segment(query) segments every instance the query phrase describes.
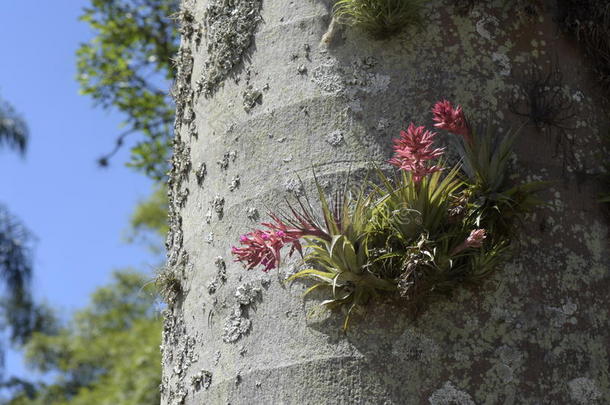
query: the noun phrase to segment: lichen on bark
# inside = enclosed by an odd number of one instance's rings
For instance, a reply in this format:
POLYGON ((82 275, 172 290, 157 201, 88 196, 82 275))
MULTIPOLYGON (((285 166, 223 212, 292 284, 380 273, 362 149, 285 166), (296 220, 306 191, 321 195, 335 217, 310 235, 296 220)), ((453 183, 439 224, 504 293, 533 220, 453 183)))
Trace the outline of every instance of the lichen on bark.
POLYGON ((204 23, 207 48, 207 58, 203 65, 203 72, 197 83, 197 93, 208 97, 212 96, 225 79, 229 76, 240 63, 246 52, 252 43, 255 31, 261 19, 260 12, 263 0, 235 0, 231 1, 221 0, 209 0, 204 13, 204 23))

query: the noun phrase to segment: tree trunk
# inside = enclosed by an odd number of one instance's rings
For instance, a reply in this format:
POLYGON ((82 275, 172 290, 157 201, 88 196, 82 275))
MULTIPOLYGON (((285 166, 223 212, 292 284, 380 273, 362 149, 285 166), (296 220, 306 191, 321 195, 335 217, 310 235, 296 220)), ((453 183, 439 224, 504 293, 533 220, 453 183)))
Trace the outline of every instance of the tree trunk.
POLYGON ((600 169, 600 136, 609 130, 591 65, 573 41, 561 35, 550 8, 537 17, 522 15, 496 1, 484 2, 466 15, 459 14, 451 1, 432 0, 426 7, 421 31, 410 29, 391 39, 378 42, 356 28, 335 26, 327 33, 331 21, 329 0, 278 1, 274 0, 185 0, 179 17, 183 27, 175 94, 177 110, 173 165, 170 182, 171 203, 167 269, 176 279, 166 316, 163 349, 162 404, 332 404, 336 403, 393 404, 605 403, 610 397, 608 223, 596 199, 600 187, 593 174, 600 169), (475 121, 491 119, 505 130, 525 120, 509 108, 518 87, 532 81, 531 65, 562 70, 563 82, 556 83, 573 106, 562 111, 564 121, 555 125, 527 126, 519 138, 516 156, 517 176, 550 181, 546 208, 526 218, 515 258, 481 287, 457 292, 452 298, 436 303, 414 320, 400 306, 377 302, 368 305, 366 314, 354 318, 347 333, 341 332, 341 314, 315 312, 321 297, 302 298, 307 283, 285 283, 299 262, 295 259, 266 274, 258 270, 246 271, 229 253, 241 235, 267 219, 267 207, 279 206, 287 195, 305 193, 313 183, 312 166, 327 189, 342 184, 348 171, 358 174, 370 161, 382 164, 392 155, 391 140, 411 122, 431 126, 430 107, 441 98, 458 102, 475 121))

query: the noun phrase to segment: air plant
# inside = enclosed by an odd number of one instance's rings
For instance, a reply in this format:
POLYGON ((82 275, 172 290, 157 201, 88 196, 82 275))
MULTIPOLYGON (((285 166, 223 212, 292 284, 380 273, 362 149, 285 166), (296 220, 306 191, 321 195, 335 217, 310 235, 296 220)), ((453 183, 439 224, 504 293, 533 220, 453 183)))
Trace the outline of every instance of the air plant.
POLYGON ((530 123, 541 129, 545 127, 567 128, 568 121, 576 115, 572 112, 573 106, 573 102, 565 95, 563 87, 563 76, 559 68, 552 66, 547 72, 537 66, 532 64, 525 71, 523 76, 519 81, 519 85, 517 89, 519 97, 511 102, 510 106, 512 111, 516 114, 528 118, 530 123))
POLYGON ((421 14, 426 0, 338 0, 334 7, 334 17, 340 22, 347 25, 360 27, 361 28, 376 38, 383 39, 399 33, 405 29, 412 26, 422 26, 422 20, 421 14))
POLYGON ((181 280, 173 269, 166 267, 162 267, 157 273, 153 281, 157 292, 165 303, 171 304, 175 302, 177 298, 183 294, 183 289, 181 280))
POLYGON ((384 292, 391 292, 396 290, 395 284, 390 280, 385 279, 376 274, 372 270, 367 244, 368 228, 372 213, 373 202, 372 198, 361 193, 354 197, 341 198, 340 206, 331 206, 326 199, 320 188, 318 188, 322 211, 330 239, 307 235, 304 239, 308 242, 309 253, 305 256, 305 260, 311 267, 300 271, 289 278, 290 281, 307 278, 314 280, 315 284, 307 290, 305 294, 320 288, 327 288, 331 294, 330 298, 320 304, 330 309, 340 307, 345 309, 344 329, 347 329, 351 314, 357 307, 365 305, 370 299, 384 292), (337 211, 339 215, 332 214, 337 211))
POLYGON ((461 108, 443 100, 433 108, 435 127, 456 135, 463 163, 447 169, 442 158, 445 149, 434 147, 435 133, 412 123, 394 143, 394 157, 388 162, 399 169, 393 178, 377 168, 377 182, 367 181, 357 191, 348 191, 348 183, 331 198, 327 198, 314 173, 318 197, 317 210, 307 196, 297 198, 296 203, 286 202, 286 208, 270 214, 272 222, 262 224, 262 228, 243 235, 240 240, 241 246, 232 249, 237 261, 242 261, 249 270, 260 265, 266 272, 279 266, 282 247, 291 245, 289 256, 298 250, 308 267, 289 277, 290 281, 305 279, 315 282, 304 293, 325 289, 330 296, 320 304, 329 309, 339 308, 344 311, 344 330, 355 310, 382 295, 399 299, 415 314, 433 299, 449 294, 460 286, 479 283, 499 267, 507 253, 515 219, 538 204, 534 196, 541 186, 536 183, 514 185, 508 180, 509 160, 517 131, 501 138, 495 130, 473 130, 461 108))
POLYGON ((551 134, 555 134, 555 146, 556 152, 561 152, 565 168, 566 164, 575 162, 574 149, 574 138, 569 136, 569 131, 573 129, 569 125, 570 121, 575 117, 573 101, 565 93, 564 88, 563 77, 559 68, 552 66, 546 71, 533 64, 526 69, 522 78, 518 79, 517 94, 509 104, 509 108, 514 114, 527 118, 529 123, 534 126, 540 131, 545 130, 551 134))
POLYGON ((458 136, 453 139, 453 144, 462 160, 461 170, 466 177, 465 183, 469 185, 462 193, 455 208, 469 213, 471 223, 476 227, 486 226, 495 235, 501 235, 501 238, 510 238, 518 226, 518 220, 524 214, 542 203, 536 196, 547 184, 543 182, 533 182, 514 184, 508 178, 513 147, 522 127, 502 133, 489 123, 474 127, 469 124, 468 120, 459 107, 455 108, 450 104, 444 106, 442 101, 436 105, 434 110, 436 126, 458 136), (463 207, 467 200, 470 204, 468 211, 463 207), (453 119, 450 110, 457 114, 453 119))

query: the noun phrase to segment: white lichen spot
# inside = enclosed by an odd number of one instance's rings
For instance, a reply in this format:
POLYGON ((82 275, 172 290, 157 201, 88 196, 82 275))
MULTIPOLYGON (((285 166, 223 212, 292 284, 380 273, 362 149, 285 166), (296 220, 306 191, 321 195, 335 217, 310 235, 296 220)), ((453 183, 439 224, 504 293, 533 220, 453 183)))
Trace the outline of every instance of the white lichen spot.
POLYGON ((287 191, 296 195, 301 195, 303 192, 303 187, 300 181, 296 179, 292 178, 289 179, 288 179, 284 182, 284 186, 287 191))
POLYGON ((392 348, 392 353, 397 357, 406 361, 415 361, 429 363, 438 357, 439 351, 438 345, 431 339, 410 329, 406 329, 403 333, 395 342, 392 348))
POLYGON ((584 241, 586 246, 590 253, 592 261, 599 262, 603 259, 601 257, 607 253, 608 245, 607 246, 608 229, 597 221, 595 221, 589 228, 588 226, 587 232, 584 232, 584 241))
POLYGON ((228 318, 226 319, 223 331, 223 341, 226 343, 231 343, 235 342, 240 339, 243 335, 249 332, 251 325, 251 321, 244 316, 241 305, 238 304, 233 310, 228 318))
POLYGON ((495 370, 498 376, 503 382, 508 383, 515 379, 514 375, 515 369, 521 365, 523 356, 519 351, 512 347, 504 345, 497 349, 496 352, 500 359, 501 363, 495 366, 495 370))
POLYGON ((379 93, 387 90, 389 86, 390 82, 390 76, 378 74, 375 74, 370 77, 369 82, 369 86, 364 89, 365 91, 373 93, 379 93))
POLYGON ((514 380, 514 374, 512 369, 508 366, 504 364, 498 364, 495 369, 500 380, 504 382, 504 383, 508 383, 514 380))
POLYGON ((242 94, 243 107, 246 112, 250 112, 256 105, 261 103, 262 96, 262 92, 259 88, 254 88, 252 85, 248 84, 242 94))
POLYGON ((254 221, 259 219, 259 215, 260 216, 258 211, 257 208, 253 207, 249 207, 248 209, 247 207, 246 214, 247 218, 254 221))
POLYGON ((340 130, 336 130, 327 135, 325 139, 327 143, 334 147, 340 146, 343 142, 344 141, 343 132, 340 130))
POLYGON ((214 198, 212 202, 212 206, 214 210, 217 214, 221 215, 223 212, 225 201, 223 197, 217 194, 214 198))
POLYGON ((212 96, 218 87, 240 62, 243 55, 249 47, 258 24, 262 20, 260 16, 261 0, 246 0, 238 2, 229 7, 224 0, 210 0, 207 4, 204 15, 204 23, 207 42, 207 59, 203 64, 204 70, 198 84, 197 93, 203 93, 206 98, 212 96))
POLYGON ((476 405, 469 394, 463 391, 461 391, 455 388, 449 380, 441 388, 432 393, 432 395, 428 398, 428 402, 432 405, 476 405))
POLYGON ((485 27, 490 24, 498 28, 499 23, 498 19, 492 16, 486 16, 479 20, 476 24, 476 30, 479 35, 487 40, 491 40, 492 36, 490 31, 485 27))
POLYGON ((583 101, 585 96, 583 92, 579 90, 576 90, 572 95, 572 99, 577 102, 579 102, 579 103, 583 101))
POLYGON ((260 288, 256 287, 251 283, 244 283, 238 287, 235 293, 235 298, 236 296, 237 302, 241 305, 249 305, 253 303, 259 296, 261 292, 260 288))
POLYGON ((237 189, 240 185, 240 176, 238 175, 236 175, 232 177, 232 178, 229 185, 229 191, 231 191, 231 192, 237 189))
POLYGON ((217 268, 219 272, 219 276, 222 272, 222 277, 220 277, 224 280, 226 280, 226 264, 222 256, 217 256, 214 261, 214 263, 217 268))
POLYGON ((343 75, 339 72, 334 64, 330 63, 331 64, 325 64, 315 67, 312 72, 312 81, 323 91, 329 93, 340 93, 345 87, 343 80, 343 75))
POLYGON ((214 240, 214 234, 215 233, 211 232, 205 237, 204 242, 208 244, 212 244, 214 240))
POLYGON ((492 58, 493 62, 494 62, 500 66, 500 70, 498 72, 500 75, 505 76, 509 76, 511 72, 511 66, 509 57, 506 54, 502 53, 495 52, 492 54, 492 58))
POLYGON ((235 161, 237 156, 237 152, 235 151, 224 152, 222 159, 218 160, 217 163, 221 169, 222 170, 227 170, 229 166, 229 163, 235 161))
POLYGON ((211 384, 212 380, 212 373, 203 369, 191 377, 191 385, 195 386, 195 390, 202 388, 207 390, 211 384))
POLYGON ((376 129, 379 131, 384 131, 390 127, 391 123, 389 119, 383 117, 378 121, 376 129))
POLYGON ((554 315, 551 321, 554 327, 562 327, 565 323, 576 324, 578 320, 573 316, 576 312, 579 307, 569 299, 566 303, 559 307, 547 306, 546 309, 554 315))
POLYGON ((579 404, 586 404, 588 405, 601 398, 601 393, 594 381, 588 378, 584 377, 579 377, 581 378, 576 378, 568 382, 568 386, 570 391, 571 398, 579 404))

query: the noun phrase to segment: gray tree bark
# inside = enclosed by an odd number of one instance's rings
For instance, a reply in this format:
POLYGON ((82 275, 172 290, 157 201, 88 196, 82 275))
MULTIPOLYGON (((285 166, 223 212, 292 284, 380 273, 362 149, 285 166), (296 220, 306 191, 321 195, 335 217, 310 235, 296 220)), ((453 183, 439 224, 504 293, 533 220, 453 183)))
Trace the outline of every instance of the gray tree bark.
POLYGON ((600 136, 608 131, 608 122, 590 65, 574 43, 560 35, 550 10, 531 20, 493 1, 462 17, 449 0, 428 2, 422 31, 409 30, 388 41, 376 41, 354 28, 329 28, 331 5, 325 0, 235 0, 186 0, 179 18, 183 25, 176 86, 177 118, 171 181, 171 230, 168 240, 168 271, 178 279, 166 315, 163 348, 162 403, 167 404, 497 404, 606 403, 610 402, 608 221, 595 199, 600 188, 593 175, 600 170, 600 136), (299 263, 290 260, 268 274, 245 270, 231 259, 230 248, 240 236, 266 218, 266 207, 273 207, 290 193, 301 193, 312 184, 312 164, 328 189, 342 182, 348 169, 355 173, 372 161, 382 163, 391 156, 391 139, 411 121, 431 125, 430 107, 443 97, 462 104, 471 118, 492 120, 507 129, 524 118, 510 112, 509 103, 532 63, 547 69, 553 64, 563 72, 562 93, 572 101, 574 117, 565 121, 570 130, 526 128, 520 138, 515 159, 516 177, 551 181, 545 197, 550 206, 527 218, 516 256, 485 285, 475 290, 462 290, 452 298, 434 305, 414 321, 399 307, 383 303, 370 305, 365 315, 356 317, 346 335, 340 330, 341 314, 313 313, 319 300, 302 298, 305 284, 283 282, 299 263), (558 139, 567 147, 557 149, 558 139))

